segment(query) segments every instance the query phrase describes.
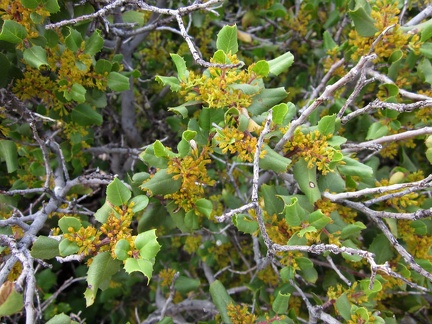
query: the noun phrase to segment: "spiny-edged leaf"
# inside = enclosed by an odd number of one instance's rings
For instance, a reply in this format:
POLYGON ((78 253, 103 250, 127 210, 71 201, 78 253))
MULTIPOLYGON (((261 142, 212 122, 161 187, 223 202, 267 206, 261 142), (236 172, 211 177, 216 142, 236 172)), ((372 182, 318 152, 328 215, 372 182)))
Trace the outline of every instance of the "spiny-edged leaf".
POLYGON ((64 216, 59 220, 58 225, 60 229, 61 229, 63 233, 67 233, 69 232, 69 228, 72 227, 74 231, 78 231, 82 226, 81 222, 78 218, 74 217, 64 216))
POLYGON ((279 291, 278 290, 277 295, 273 303, 272 304, 272 310, 277 314, 285 314, 287 311, 290 298, 291 294, 290 293, 284 294, 283 294, 279 291))
POLYGON ((164 195, 176 192, 181 188, 182 183, 181 179, 174 180, 171 174, 167 173, 166 169, 161 169, 148 181, 144 183, 139 187, 142 189, 148 190, 154 195, 164 195))
POLYGON ((222 283, 218 279, 211 283, 209 289, 212 300, 219 312, 221 317, 222 322, 228 324, 232 323, 230 317, 227 312, 227 306, 234 303, 233 299, 230 297, 222 283))
POLYGON ((117 178, 115 178, 107 187, 106 194, 107 192, 107 199, 111 204, 115 206, 119 206, 123 205, 127 203, 131 196, 131 191, 117 178))
POLYGON ((93 56, 101 51, 103 47, 104 41, 104 40, 100 34, 100 30, 96 30, 90 37, 90 38, 86 40, 85 45, 84 53, 93 56))
POLYGON ((279 88, 263 89, 260 93, 254 96, 252 103, 247 109, 251 115, 256 116, 261 114, 267 111, 275 105, 280 103, 284 99, 285 99, 288 93, 286 92, 285 88, 281 87, 279 88))
POLYGON ((311 167, 313 168, 308 168, 307 163, 304 158, 302 158, 294 164, 293 171, 294 177, 303 193, 308 197, 310 203, 313 204, 321 198, 321 193, 319 189, 317 184, 316 171, 316 166, 311 167))
POLYGON ((258 229, 258 224, 256 220, 252 220, 248 215, 242 214, 238 214, 233 217, 233 222, 235 226, 236 226, 238 230, 244 233, 250 234, 255 233, 258 229))
POLYGON ((293 64, 294 60, 294 56, 289 52, 286 53, 272 60, 268 61, 268 62, 270 69, 270 73, 277 76, 282 73, 288 70, 289 67, 293 64))
POLYGON ((31 252, 32 257, 39 259, 50 259, 55 257, 59 255, 59 241, 55 240, 55 239, 44 236, 38 236, 32 247, 31 252))
POLYGON ((154 229, 138 234, 138 235, 135 239, 135 246, 139 251, 140 249, 140 254, 141 258, 149 260, 153 260, 155 258, 161 247, 157 241, 157 237, 155 233, 157 231, 154 229))
POLYGON ((86 104, 80 104, 73 108, 71 115, 72 120, 81 126, 89 126, 96 125, 98 126, 102 125, 103 120, 102 115, 93 109, 90 105, 86 104))
POLYGON ((222 50, 226 53, 236 54, 238 50, 237 33, 237 27, 236 25, 232 26, 225 25, 217 35, 217 37, 216 46, 218 50, 222 50))
POLYGON ((267 170, 271 170, 277 173, 281 173, 286 172, 291 163, 291 159, 285 157, 281 155, 275 151, 266 144, 264 144, 262 149, 266 151, 266 153, 263 158, 259 159, 259 164, 260 168, 267 170))
POLYGON ((318 128, 319 132, 323 135, 332 135, 335 131, 336 119, 336 115, 334 114, 332 115, 324 116, 318 123, 318 128))
POLYGON ((16 145, 13 141, 7 140, 0 140, 0 155, 4 160, 6 162, 7 172, 11 173, 17 170, 18 166, 18 157, 16 145))
POLYGON ((120 270, 121 261, 112 259, 110 252, 106 251, 98 254, 94 257, 92 262, 89 267, 87 274, 87 288, 84 294, 86 301, 86 305, 87 307, 91 306, 94 302, 98 289, 103 290, 107 288, 112 277, 115 274, 120 270))
POLYGON ((79 50, 83 41, 83 39, 81 33, 74 29, 70 27, 69 28, 69 35, 66 36, 65 40, 65 44, 68 49, 75 53, 79 50))
POLYGON ((128 253, 130 250, 130 244, 128 240, 124 239, 120 239, 116 244, 115 247, 114 252, 118 260, 125 260, 129 257, 130 257, 128 253))
POLYGON ((208 218, 210 217, 214 207, 212 202, 209 200, 204 198, 200 198, 202 199, 198 199, 195 203, 195 206, 197 210, 208 218))
POLYGON ((38 69, 43 65, 49 66, 45 49, 44 49, 40 46, 33 46, 30 48, 28 48, 24 50, 23 55, 24 60, 31 66, 38 69))
POLYGON ((291 197, 291 199, 290 203, 286 203, 284 208, 285 218, 286 221, 288 225, 293 226, 299 226, 304 219, 307 213, 300 205, 298 202, 298 198, 296 197, 291 197))
POLYGON ((177 54, 170 54, 171 57, 176 67, 178 76, 178 79, 184 81, 188 78, 189 73, 187 69, 185 60, 179 55, 177 54))
POLYGON ((23 307, 23 295, 18 293, 15 288, 15 284, 11 281, 5 281, 0 288, 0 316, 8 316, 12 315, 21 311, 23 307))
POLYGON ((0 40, 15 44, 21 43, 26 36, 27 36, 27 32, 25 28, 20 24, 12 20, 5 20, 3 23, 2 29, 0 35, 0 40))
POLYGON ((114 91, 118 91, 119 92, 128 90, 130 87, 130 82, 128 77, 117 72, 113 71, 109 73, 107 83, 108 87, 114 91))
POLYGON ((143 259, 128 258, 124 266, 125 271, 129 274, 133 272, 140 272, 146 277, 148 282, 147 281, 148 284, 150 280, 152 275, 153 269, 153 262, 143 259))
POLYGON ((170 86, 171 91, 177 92, 180 90, 181 90, 180 82, 178 78, 174 77, 156 76, 156 81, 157 81, 165 86, 166 85, 170 86))
POLYGON ((145 209, 147 206, 149 202, 149 198, 145 195, 140 195, 133 197, 130 201, 130 203, 134 203, 132 210, 135 214, 136 213, 145 209))

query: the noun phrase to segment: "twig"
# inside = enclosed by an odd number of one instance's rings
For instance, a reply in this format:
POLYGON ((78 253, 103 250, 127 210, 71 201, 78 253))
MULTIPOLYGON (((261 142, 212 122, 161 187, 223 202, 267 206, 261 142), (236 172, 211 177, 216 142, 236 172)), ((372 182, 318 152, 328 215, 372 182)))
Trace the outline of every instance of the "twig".
POLYGON ((169 296, 166 300, 162 308, 160 316, 160 320, 162 320, 165 316, 166 311, 169 305, 173 299, 175 294, 175 283, 179 276, 180 276, 180 272, 176 272, 173 277, 172 282, 170 286, 170 291, 169 296))

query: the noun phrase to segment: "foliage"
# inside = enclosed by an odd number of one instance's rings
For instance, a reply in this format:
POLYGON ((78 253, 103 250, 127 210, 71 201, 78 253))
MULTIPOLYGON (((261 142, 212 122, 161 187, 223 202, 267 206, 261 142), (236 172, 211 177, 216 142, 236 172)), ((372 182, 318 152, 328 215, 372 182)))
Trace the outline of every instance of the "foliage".
POLYGON ((4 0, 0 2, 0 165, 0 314, 5 322, 110 322, 176 323, 204 321, 230 323, 296 323, 300 322, 395 323, 402 321, 431 322, 430 298, 432 275, 432 201, 430 197, 432 152, 432 90, 431 8, 419 1, 361 0, 250 1, 224 2, 215 0, 190 2, 182 1, 110 1, 4 0))

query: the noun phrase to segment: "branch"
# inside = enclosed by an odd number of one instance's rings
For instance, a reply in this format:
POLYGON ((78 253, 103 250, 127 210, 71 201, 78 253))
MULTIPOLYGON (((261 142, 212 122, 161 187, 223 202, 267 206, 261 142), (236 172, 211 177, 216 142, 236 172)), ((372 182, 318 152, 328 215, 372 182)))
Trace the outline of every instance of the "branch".
POLYGON ((372 54, 361 57, 359 61, 356 66, 351 69, 345 76, 340 79, 335 83, 326 87, 326 88, 322 95, 314 101, 311 105, 307 107, 297 119, 292 122, 290 127, 280 140, 275 147, 276 152, 280 152, 283 148, 284 144, 292 137, 297 127, 305 123, 307 119, 312 113, 315 109, 319 107, 322 103, 330 99, 336 90, 337 90, 344 86, 349 82, 355 79, 373 60, 377 58, 377 54, 372 54))

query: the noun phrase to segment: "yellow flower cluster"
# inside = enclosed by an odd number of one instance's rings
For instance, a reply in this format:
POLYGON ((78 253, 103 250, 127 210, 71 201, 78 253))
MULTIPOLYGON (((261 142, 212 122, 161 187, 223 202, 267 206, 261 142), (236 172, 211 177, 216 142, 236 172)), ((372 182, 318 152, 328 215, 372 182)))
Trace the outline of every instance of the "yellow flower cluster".
POLYGON ((185 243, 183 247, 184 251, 185 251, 190 254, 196 253, 198 249, 202 242, 202 236, 200 235, 195 235, 197 236, 191 235, 186 237, 185 243))
POLYGON ((309 30, 309 26, 308 28, 309 23, 312 19, 312 13, 305 4, 302 4, 298 13, 295 17, 293 17, 290 19, 283 20, 283 21, 287 26, 290 29, 300 34, 301 37, 305 37, 309 30))
MULTIPOLYGON (((253 161, 257 143, 257 138, 253 136, 248 132, 240 132, 237 128, 233 127, 226 127, 216 133, 215 140, 217 140, 219 148, 222 149, 222 153, 225 154, 229 152, 231 154, 238 154, 239 159, 244 162, 251 162, 253 161)), ((261 150, 260 154, 260 158, 263 158, 267 152, 265 150, 261 150)))
POLYGON ((295 164, 302 156, 308 164, 308 168, 312 168, 316 164, 317 169, 321 171, 323 175, 335 171, 329 166, 333 159, 334 155, 338 150, 328 144, 328 141, 333 135, 323 135, 317 130, 304 134, 298 127, 291 141, 288 141, 285 145, 283 150, 287 157, 291 158, 295 164))
POLYGON ((408 247, 408 251, 416 258, 428 260, 432 262, 432 236, 428 235, 420 235, 415 233, 415 228, 411 226, 412 221, 406 220, 399 220, 397 224, 398 226, 398 234, 400 238, 402 238, 408 247))
MULTIPOLYGON (((187 80, 181 83, 182 90, 179 91, 180 95, 184 96, 186 101, 195 100, 201 100, 206 107, 213 108, 245 108, 249 107, 252 101, 252 97, 258 93, 251 95, 247 94, 240 90, 233 87, 233 85, 246 84, 251 84, 255 79, 262 78, 252 71, 253 64, 247 70, 233 69, 224 69, 212 67, 208 69, 207 73, 200 76, 190 70, 187 80)), ((228 57, 232 64, 237 64, 239 60, 236 55, 227 54, 228 57)))
POLYGON ((375 21, 375 26, 379 31, 372 37, 363 37, 358 34, 356 30, 351 30, 349 34, 349 44, 355 47, 356 51, 352 54, 351 58, 356 62, 359 58, 359 57, 368 53, 374 41, 383 30, 392 25, 396 25, 384 35, 379 45, 375 47, 375 52, 378 56, 378 60, 381 60, 390 57, 395 50, 409 48, 418 53, 420 47, 419 36, 406 33, 402 31, 398 22, 398 15, 400 11, 398 8, 398 3, 391 0, 377 0, 374 6, 372 7, 371 16, 375 21))
POLYGON ((204 197, 204 188, 207 186, 213 186, 216 180, 212 180, 208 175, 206 165, 212 162, 208 157, 208 149, 204 148, 200 154, 195 154, 192 156, 188 155, 183 158, 175 157, 169 160, 167 170, 168 174, 173 174, 173 179, 177 180, 181 179, 182 182, 180 190, 174 193, 165 195, 164 198, 171 199, 180 207, 187 211, 194 209, 196 200, 204 197))
POLYGON ((368 297, 362 290, 360 286, 358 286, 358 282, 357 281, 352 284, 352 286, 348 288, 344 288, 341 284, 337 284, 336 287, 334 286, 329 287, 327 291, 327 295, 330 301, 331 300, 335 300, 340 296, 345 293, 346 293, 347 296, 349 301, 357 305, 362 305, 362 304, 367 302, 368 301, 368 297))
POLYGON ((169 288, 172 283, 172 282, 177 271, 176 270, 171 268, 166 268, 168 269, 163 269, 159 272, 159 276, 160 282, 161 287, 164 287, 169 288))
POLYGON ((322 211, 322 213, 329 217, 333 211, 337 211, 339 215, 343 218, 345 222, 350 223, 348 224, 354 223, 357 213, 356 211, 348 207, 342 206, 338 204, 332 202, 328 199, 324 198, 319 200, 315 202, 316 207, 322 211))
POLYGON ((255 323, 257 319, 255 315, 250 313, 246 305, 238 305, 231 304, 227 305, 227 314, 233 324, 255 323))
POLYGON ((13 20, 23 26, 26 30, 27 34, 27 38, 35 38, 39 37, 39 33, 36 28, 36 25, 33 21, 37 16, 42 22, 45 18, 50 16, 50 13, 40 5, 33 9, 28 9, 23 6, 21 1, 1 0, 0 3, 0 15, 2 20, 13 20))
POLYGON ((64 233, 64 238, 70 240, 68 241, 74 242, 78 245, 79 249, 78 253, 86 256, 93 255, 97 252, 97 245, 100 244, 100 237, 101 233, 97 231, 96 227, 90 226, 86 227, 82 227, 76 232, 73 227, 68 227, 68 233, 64 233))

